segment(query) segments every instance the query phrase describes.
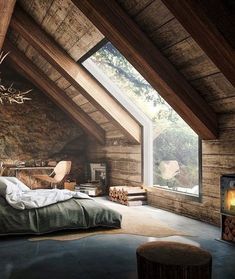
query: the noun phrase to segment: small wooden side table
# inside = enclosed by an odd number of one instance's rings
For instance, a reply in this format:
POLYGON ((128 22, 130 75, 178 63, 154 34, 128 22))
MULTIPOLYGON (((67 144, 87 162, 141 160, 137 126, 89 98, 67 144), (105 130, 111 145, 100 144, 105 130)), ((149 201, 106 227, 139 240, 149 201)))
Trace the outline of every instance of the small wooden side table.
POLYGON ((136 251, 137 255, 138 275, 138 279, 207 279, 211 279, 212 257, 210 253, 198 247, 186 244, 175 242, 157 241, 149 242, 142 245, 136 251))

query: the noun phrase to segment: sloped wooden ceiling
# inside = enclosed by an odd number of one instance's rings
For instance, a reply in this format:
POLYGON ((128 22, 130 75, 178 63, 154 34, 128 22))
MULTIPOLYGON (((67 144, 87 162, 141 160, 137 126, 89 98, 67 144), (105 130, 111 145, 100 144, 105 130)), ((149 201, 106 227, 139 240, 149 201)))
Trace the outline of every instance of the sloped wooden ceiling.
MULTIPOLYGON (((217 117, 211 108, 197 91, 190 83, 190 80, 200 75, 202 69, 195 69, 195 75, 193 75, 193 70, 190 72, 184 71, 177 65, 190 65, 190 54, 184 62, 184 56, 188 54, 187 51, 180 49, 172 58, 171 52, 167 55, 168 49, 164 51, 159 51, 158 47, 151 42, 149 34, 159 26, 169 21, 172 16, 165 6, 158 0, 147 4, 147 9, 152 5, 148 14, 145 14, 139 24, 137 19, 132 20, 129 14, 122 10, 116 1, 112 1, 112 5, 109 0, 88 0, 84 1, 72 0, 74 4, 78 7, 121 52, 150 83, 159 93, 203 139, 215 139, 218 135, 217 117), (176 62, 177 56, 180 57, 176 62)), ((209 74, 217 70, 213 63, 205 58, 206 64, 204 70, 209 74)), ((123 4, 127 7, 131 7, 127 3, 140 3, 140 1, 124 1, 123 4)), ((145 8, 142 4, 138 7, 145 8)))
POLYGON ((29 1, 21 0, 15 11, 8 34, 9 41, 6 44, 6 49, 9 49, 17 55, 18 49, 23 53, 24 59, 15 60, 14 64, 25 71, 25 74, 34 79, 29 70, 25 66, 27 63, 31 69, 36 65, 40 73, 41 82, 47 78, 54 82, 53 90, 59 92, 59 95, 66 94, 65 99, 70 98, 77 106, 81 110, 86 114, 88 119, 95 122, 100 128, 92 129, 93 124, 87 129, 85 124, 85 130, 91 133, 101 142, 101 134, 100 129, 104 129, 103 130, 107 139, 111 133, 119 137, 127 136, 130 140, 140 143, 141 139, 141 127, 105 90, 102 86, 86 73, 84 69, 75 62, 99 42, 103 39, 103 36, 89 20, 69 1, 52 0, 48 1, 29 1), (33 16, 33 21, 20 7, 33 16))
POLYGON ((177 0, 173 1, 167 0, 163 0, 163 2, 192 36, 199 45, 208 55, 229 81, 235 86, 235 12, 235 2, 230 0, 226 1, 217 0, 197 1, 191 0, 183 1, 177 0))
MULTIPOLYGON (((118 0, 117 1, 123 9, 138 25, 159 49, 184 76, 188 81, 208 103, 216 113, 233 112, 235 111, 235 89, 222 73, 208 57, 182 25, 164 4, 161 0, 118 0)), ((164 1, 165 2, 169 2, 168 7, 179 6, 180 14, 184 6, 188 6, 185 4, 191 2, 198 3, 208 3, 208 1, 164 1)), ((206 32, 206 30, 202 30, 199 32, 206 32)), ((191 32, 196 31, 191 28, 191 32)), ((209 28, 207 26, 201 29, 209 28)), ((214 9, 214 1, 212 0, 214 9)), ((217 10, 217 16, 219 14, 217 10)), ((190 18, 192 24, 192 18, 190 18)))
MULTIPOLYGON (((117 0, 111 3, 106 0, 89 0, 85 1, 53 0, 46 1, 40 0, 19 0, 20 6, 32 16, 39 26, 57 42, 57 46, 66 51, 72 59, 77 60, 104 37, 94 25, 97 25, 104 35, 110 40, 114 39, 114 43, 121 51, 144 76, 152 75, 151 83, 176 110, 203 139, 214 139, 217 135, 217 125, 216 114, 235 110, 235 97, 234 88, 221 72, 202 50, 164 4, 159 0, 117 0), (133 39, 140 43, 133 47, 130 46, 133 39), (120 30, 125 30, 124 35, 120 30), (133 35, 133 30, 138 32, 133 35), (87 20, 84 14, 91 20, 87 20), (83 13, 78 8, 82 9, 83 13)), ((97 123, 108 132, 110 128, 125 134, 125 129, 121 129, 120 124, 107 114, 105 108, 97 107, 97 101, 93 102, 85 92, 74 85, 55 65, 55 60, 51 60, 44 56, 46 50, 36 48, 36 40, 29 42, 29 36, 25 41, 25 35, 13 28, 9 32, 8 37, 12 43, 18 47, 41 70, 97 123)))

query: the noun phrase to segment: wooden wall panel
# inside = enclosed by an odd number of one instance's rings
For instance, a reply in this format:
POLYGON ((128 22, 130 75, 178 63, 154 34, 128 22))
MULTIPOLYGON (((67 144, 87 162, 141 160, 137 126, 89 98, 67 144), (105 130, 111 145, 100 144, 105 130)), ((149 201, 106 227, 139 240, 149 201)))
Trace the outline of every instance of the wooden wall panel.
POLYGON ((142 158, 141 145, 134 144, 126 141, 120 133, 109 138, 106 134, 106 146, 97 145, 99 144, 92 142, 89 143, 88 152, 88 157, 90 161, 104 161, 108 163, 108 167, 109 185, 123 185, 138 186, 142 185, 142 158))
POLYGON ((219 224, 219 217, 220 215, 219 210, 218 199, 216 199, 216 204, 212 203, 212 198, 205 197, 203 203, 193 202, 186 199, 177 199, 175 195, 173 196, 169 194, 165 195, 167 193, 166 191, 162 192, 152 192, 148 192, 148 204, 156 206, 156 202, 158 207, 167 210, 172 211, 172 208, 175 213, 182 214, 186 216, 191 217, 208 222, 208 223, 219 224))

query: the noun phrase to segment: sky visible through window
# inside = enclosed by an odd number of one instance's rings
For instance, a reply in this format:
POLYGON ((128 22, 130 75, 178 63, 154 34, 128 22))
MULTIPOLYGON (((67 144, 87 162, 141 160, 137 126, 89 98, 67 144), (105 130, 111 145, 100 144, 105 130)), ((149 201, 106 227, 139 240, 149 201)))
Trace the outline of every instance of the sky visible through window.
MULTIPOLYGON (((173 190, 195 195, 199 195, 199 187, 198 136, 156 91, 109 41, 85 61, 84 66, 86 67, 86 61, 88 61, 101 71, 120 89, 122 93, 138 106, 144 114, 152 120, 153 126, 153 182, 154 186, 159 186, 169 190, 173 190)), ((89 67, 88 70, 92 73, 92 67, 89 67)))

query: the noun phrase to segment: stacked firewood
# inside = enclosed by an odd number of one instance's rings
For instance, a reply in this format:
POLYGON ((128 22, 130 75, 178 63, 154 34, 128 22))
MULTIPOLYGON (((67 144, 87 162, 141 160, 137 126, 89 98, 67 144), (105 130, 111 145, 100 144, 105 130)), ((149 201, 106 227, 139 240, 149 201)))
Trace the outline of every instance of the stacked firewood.
POLYGON ((114 186, 109 188, 109 196, 110 200, 116 202, 120 203, 124 205, 131 206, 136 206, 143 205, 147 204, 147 195, 146 190, 141 187, 137 187, 119 186, 114 186))
POLYGON ((235 242, 235 217, 225 216, 225 217, 223 221, 223 226, 224 226, 223 230, 223 234, 222 236, 223 240, 230 241, 231 241, 235 242))

